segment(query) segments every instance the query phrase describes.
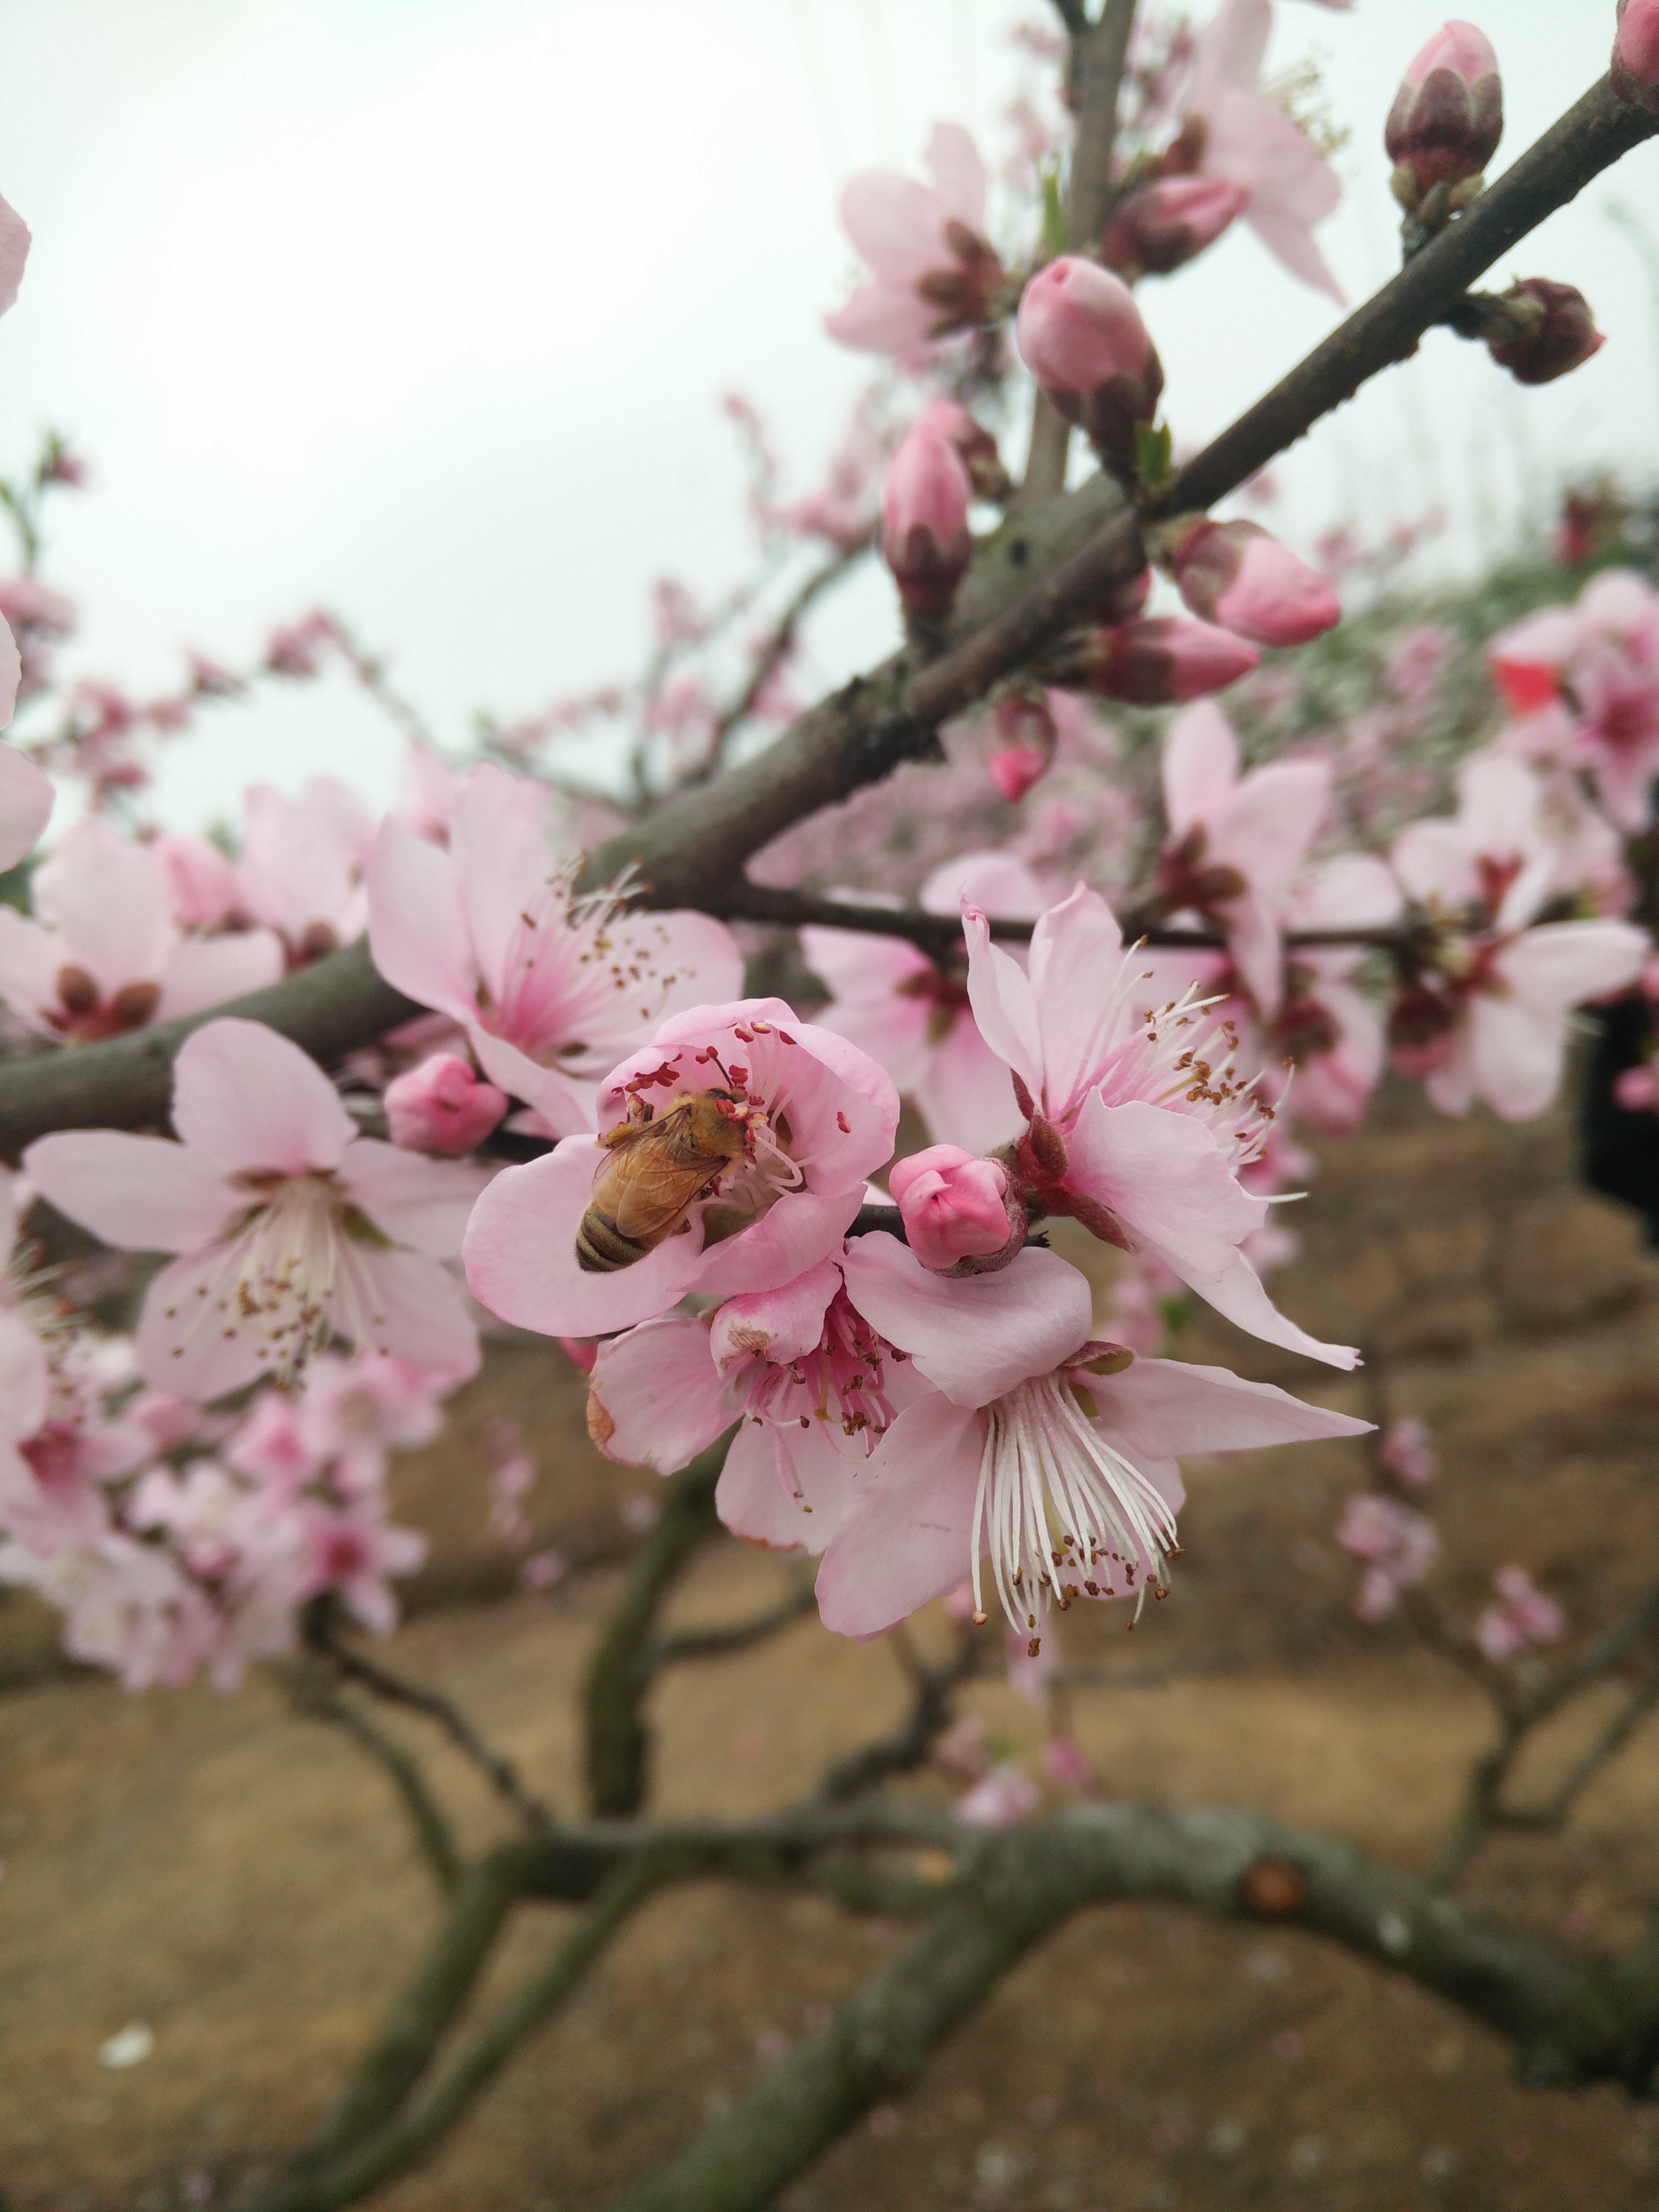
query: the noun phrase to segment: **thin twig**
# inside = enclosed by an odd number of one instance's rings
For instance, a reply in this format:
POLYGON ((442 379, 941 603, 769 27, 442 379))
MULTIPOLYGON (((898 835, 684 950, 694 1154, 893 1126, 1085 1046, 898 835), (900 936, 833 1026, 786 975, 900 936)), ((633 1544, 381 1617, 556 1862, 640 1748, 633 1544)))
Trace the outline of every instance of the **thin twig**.
POLYGON ((304 1712, 334 1723, 353 1736, 385 1768, 405 1807, 418 1844, 442 1892, 453 1893, 460 1876, 462 1863, 450 1825, 428 1784, 416 1759, 346 1700, 334 1694, 312 1669, 295 1667, 283 1672, 283 1679, 295 1704, 304 1712))
POLYGON ((751 715, 768 684, 793 649, 800 623, 820 597, 839 582, 870 550, 866 542, 841 549, 805 580, 781 614, 764 646, 760 649, 743 690, 722 714, 711 732, 708 760, 696 775, 685 780, 679 788, 687 789, 706 781, 726 766, 730 739, 751 715))
POLYGON ((723 1657, 750 1650, 789 1626, 813 1609, 817 1599, 810 1577, 774 1607, 742 1622, 706 1629, 685 1631, 652 1639, 646 1647, 649 1664, 653 1673, 678 1663, 723 1657))
POLYGON ((305 1625, 307 1642, 344 1677, 357 1682, 384 1700, 418 1712, 435 1723, 530 1828, 549 1827, 555 1817, 548 1807, 526 1790, 513 1763, 486 1743, 471 1721, 442 1693, 409 1681, 339 1641, 337 1620, 329 1607, 316 1606, 307 1610, 305 1625))
POLYGON ((912 1705, 904 1720, 887 1735, 833 1763, 820 1784, 819 1800, 827 1804, 845 1803, 894 1775, 914 1771, 927 1762, 937 1740, 954 1718, 954 1692, 977 1671, 982 1641, 964 1626, 950 1658, 939 1667, 930 1667, 920 1660, 908 1638, 896 1632, 888 1638, 912 1686, 912 1705))

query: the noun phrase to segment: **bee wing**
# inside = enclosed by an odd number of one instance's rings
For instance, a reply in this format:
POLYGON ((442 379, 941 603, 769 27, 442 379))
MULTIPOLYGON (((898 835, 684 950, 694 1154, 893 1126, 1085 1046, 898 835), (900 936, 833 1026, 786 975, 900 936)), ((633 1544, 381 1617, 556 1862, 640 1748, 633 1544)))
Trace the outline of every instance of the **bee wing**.
POLYGON ((711 1170, 707 1164, 687 1162, 660 1151, 635 1148, 595 1186, 594 1201, 610 1213, 621 1236, 647 1244, 676 1225, 708 1178, 711 1170))

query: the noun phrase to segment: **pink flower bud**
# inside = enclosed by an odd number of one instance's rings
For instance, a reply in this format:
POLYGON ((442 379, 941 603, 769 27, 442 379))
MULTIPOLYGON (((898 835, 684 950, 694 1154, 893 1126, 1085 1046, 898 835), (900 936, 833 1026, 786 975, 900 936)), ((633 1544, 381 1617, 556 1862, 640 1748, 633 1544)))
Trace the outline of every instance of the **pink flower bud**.
POLYGON ((998 702, 993 720, 998 745, 988 762, 988 771, 1001 796, 1011 803, 1017 802, 1040 780, 1053 763, 1058 737, 1054 719, 1043 700, 1022 693, 1011 693, 998 702))
POLYGON ((1259 526, 1245 520, 1220 524, 1205 520, 1195 526, 1172 551, 1173 574, 1185 602, 1196 613, 1247 639, 1268 647, 1300 645, 1334 626, 1341 617, 1341 603, 1332 586, 1259 526))
POLYGON ((882 550, 908 612, 935 615, 947 610, 973 554, 966 521, 973 491, 968 471, 956 447, 936 429, 918 424, 907 434, 893 457, 884 492, 882 550))
POLYGON ((1623 99, 1659 112, 1659 0, 1619 0, 1618 29, 1613 60, 1612 80, 1614 91, 1623 99))
POLYGON ((431 1153, 461 1154, 472 1151, 501 1121, 509 1104, 507 1095, 492 1085, 478 1080, 468 1063, 453 1054, 435 1054, 389 1084, 383 1097, 393 1143, 403 1148, 431 1153))
POLYGON ((930 431, 945 438, 963 460, 975 495, 988 499, 1005 499, 1012 489, 994 437, 963 405, 955 400, 943 397, 931 403, 916 422, 915 431, 930 431))
POLYGON ((1486 339, 1492 357, 1523 385, 1534 386, 1549 382, 1577 368, 1599 351, 1606 339, 1595 327, 1592 312, 1581 293, 1573 286, 1543 278, 1523 279, 1501 295, 1501 304, 1510 310, 1509 331, 1486 339))
POLYGON ((1384 141, 1389 156, 1415 187, 1419 197, 1437 184, 1455 185, 1480 174, 1498 146, 1503 130, 1503 95, 1496 55, 1486 36, 1472 24, 1453 20, 1432 36, 1408 66, 1386 121, 1384 141))
POLYGON ((984 1273, 972 1261, 1005 1263, 1024 1245, 1027 1226, 1024 1206, 1001 1165, 951 1146, 936 1146, 895 1164, 889 1176, 890 1190, 902 1214, 909 1246, 924 1266, 940 1272, 984 1273))
POLYGON ((1116 210, 1101 240, 1103 257, 1109 268, 1131 274, 1168 274, 1192 261, 1225 231, 1249 201, 1249 192, 1241 185, 1219 178, 1186 176, 1163 179, 1129 196, 1116 210))
POLYGON ((1133 704, 1153 706, 1185 702, 1223 690, 1258 665, 1258 650, 1230 631, 1184 617, 1142 618, 1094 635, 1085 653, 1082 681, 1097 694, 1133 704))
POLYGON ((1162 366, 1132 294, 1121 280, 1092 262, 1066 255, 1048 264, 1024 288, 1015 332, 1020 356, 1066 420, 1082 423, 1101 453, 1127 462, 1133 460, 1135 425, 1153 421, 1164 385, 1162 366))
POLYGON ((1659 1092, 1651 1067, 1645 1064, 1625 1069, 1618 1075, 1613 1086, 1614 1098, 1620 1108, 1627 1112, 1652 1111, 1659 1101, 1659 1092))

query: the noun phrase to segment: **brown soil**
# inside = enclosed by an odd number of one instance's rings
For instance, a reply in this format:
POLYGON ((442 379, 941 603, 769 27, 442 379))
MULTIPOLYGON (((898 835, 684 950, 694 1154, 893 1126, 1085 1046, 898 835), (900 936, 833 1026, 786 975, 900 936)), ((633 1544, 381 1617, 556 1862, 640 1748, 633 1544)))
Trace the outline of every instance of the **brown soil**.
MULTIPOLYGON (((171 2212, 301 2139, 399 1985, 434 1917, 431 1891, 381 1776, 331 1729, 295 1716, 275 1685, 130 1698, 101 1680, 45 1667, 41 1618, 20 1601, 0 1613, 14 1686, 0 1702, 0 2146, 12 2212, 171 2212), (155 2033, 152 2055, 123 2071, 99 2065, 99 2045, 139 2021, 155 2033)), ((1108 2212, 1255 2206, 1294 2212, 1634 2212, 1659 2196, 1659 2117, 1615 2095, 1519 2089, 1500 2040, 1407 1984, 1298 1936, 1208 1923, 1176 1911, 1116 1905, 1091 1912, 1014 1974, 901 2109, 880 2112, 782 2200, 794 2212, 1108 2212)), ((1374 1352, 1365 1380, 1331 1377, 1204 1326, 1186 1346, 1338 1404, 1426 1414, 1443 1449, 1435 1504, 1448 1550, 1434 1589, 1452 1618, 1468 1619, 1501 1559, 1524 1560, 1591 1626, 1651 1577, 1659 1545, 1659 1268, 1626 1218, 1570 1187, 1563 1129, 1426 1123, 1401 1106, 1364 1142, 1334 1152, 1304 1220, 1308 1256, 1280 1280, 1286 1304, 1326 1334, 1355 1332, 1374 1352)), ((1362 1632, 1344 1614, 1346 1575, 1328 1534, 1359 1462, 1338 1446, 1194 1467, 1176 1593, 1129 1638, 1104 1609, 1066 1620, 1065 1658, 1117 1677, 1073 1693, 1074 1726, 1114 1793, 1237 1803, 1328 1827, 1410 1867, 1430 1860, 1487 1722, 1477 1694, 1397 1627, 1362 1632)), ((388 2212, 578 2212, 671 2152, 903 1938, 825 1904, 708 1887, 672 1893, 643 1913, 564 2016, 534 2041, 429 2167, 382 2193, 388 2212)), ((550 1598, 510 1594, 514 1566, 488 1533, 477 1443, 490 1412, 516 1413, 537 1441, 538 1523, 585 1558, 619 1548, 618 1504, 651 1485, 597 1462, 580 1431, 580 1391, 556 1352, 511 1344, 465 1397, 449 1438, 399 1470, 407 1512, 434 1531, 435 1557, 391 1662, 452 1692, 556 1804, 578 1803, 573 1694, 614 1573, 600 1565, 550 1598)), ((760 1650, 678 1671, 657 1693, 659 1804, 740 1814, 781 1802, 902 1709, 892 1655, 829 1637, 809 1618, 760 1650)), ((1628 1942, 1644 1923, 1659 1806, 1659 1729, 1598 1778, 1566 1836, 1504 1838, 1478 1863, 1464 1893, 1519 1924, 1589 1943, 1628 1942)), ((708 1553, 676 1605, 685 1621, 738 1618, 779 1591, 782 1565, 727 1544, 708 1553)), ((472 1778, 410 1728, 471 1839, 497 1825, 472 1778)), ((489 1985, 502 1990, 554 1939, 562 1912, 525 1911, 489 1985)), ((1011 1743, 1036 1747, 1040 1717, 1001 1686, 981 1686, 969 1700, 1011 1743)), ((1536 1778, 1559 1770, 1595 1716, 1586 1711, 1537 1748, 1536 1778)))

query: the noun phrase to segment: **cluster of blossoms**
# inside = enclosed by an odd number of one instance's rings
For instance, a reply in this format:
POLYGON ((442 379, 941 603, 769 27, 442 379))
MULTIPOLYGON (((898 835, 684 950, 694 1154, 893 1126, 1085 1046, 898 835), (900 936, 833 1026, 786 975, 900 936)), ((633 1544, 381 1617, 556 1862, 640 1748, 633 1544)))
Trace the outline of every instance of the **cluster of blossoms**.
MULTIPOLYGON (((1144 290, 1246 223, 1298 279, 1340 297, 1314 233, 1340 197, 1327 149, 1262 76, 1272 0, 1224 0, 1200 33, 1145 22, 1129 60, 1130 105, 1097 236, 1012 243, 997 230, 986 165, 960 126, 933 130, 926 184, 880 171, 852 180, 842 211, 870 277, 829 320, 832 337, 895 362, 918 403, 865 402, 823 488, 789 501, 755 410, 732 400, 772 586, 807 546, 826 559, 771 625, 744 637, 726 706, 708 672, 762 605, 759 586, 715 606, 660 581, 647 677, 484 733, 490 759, 457 767, 415 745, 408 798, 382 821, 331 778, 291 797, 256 786, 227 845, 131 823, 147 773, 137 743, 252 681, 199 657, 179 697, 138 708, 111 686, 58 686, 55 659, 75 613, 32 572, 0 588, 0 708, 64 709, 24 751, 0 745, 0 869, 27 862, 52 811, 46 766, 82 780, 94 803, 0 908, 0 995, 10 1046, 61 1052, 220 1007, 365 937, 380 975, 424 1011, 331 1076, 274 1030, 232 1012, 199 1025, 175 1058, 171 1135, 65 1128, 28 1148, 16 1205, 45 1204, 118 1253, 159 1255, 131 1338, 97 1335, 19 1261, 0 1314, 8 1375, 0 1570, 64 1607, 70 1649, 139 1682, 239 1670, 291 1644, 304 1607, 330 1593, 369 1629, 390 1625, 388 1577, 417 1563, 419 1540, 386 1523, 386 1452, 428 1435, 492 1320, 564 1340, 588 1373, 590 1433, 611 1459, 670 1473, 730 1431, 717 1509, 742 1537, 815 1555, 825 1624, 866 1637, 955 1592, 978 1621, 999 1608, 1030 1667, 1053 1608, 1162 1594, 1176 1545, 1182 1455, 1359 1435, 1368 1424, 1229 1372, 1159 1357, 1171 1310, 1200 1300, 1256 1339, 1346 1371, 1358 1358, 1282 1313, 1262 1278, 1295 1247, 1278 1206, 1313 1165, 1299 1138, 1352 1132, 1389 1066, 1447 1112, 1535 1115, 1557 1095, 1574 1012, 1656 972, 1639 911, 1659 769, 1659 593, 1623 568, 1490 641, 1490 694, 1505 710, 1443 787, 1413 782, 1394 742, 1439 680, 1445 640, 1425 624, 1398 642, 1369 715, 1274 746, 1240 743, 1295 694, 1284 653, 1334 629, 1346 556, 1308 562, 1252 520, 1172 511, 1172 437, 1144 290), (647 911, 629 878, 591 889, 581 848, 625 806, 577 799, 543 772, 554 739, 631 717, 628 778, 638 805, 721 768, 731 738, 786 720, 797 624, 813 593, 874 544, 891 573, 915 654, 944 638, 975 556, 975 513, 1012 491, 984 414, 1021 371, 1147 520, 1145 562, 953 730, 943 783, 920 770, 758 857, 758 873, 921 907, 883 931, 808 927, 796 998, 757 994, 733 931, 702 911, 647 911), (1036 1232, 1065 1219, 1124 1255, 1109 1313, 1097 1322, 1088 1280, 1036 1232), (932 1141, 896 1152, 903 1103, 932 1141)), ((1502 84, 1486 39, 1449 23, 1408 67, 1383 131, 1408 255, 1461 216, 1499 141, 1502 84)), ((1377 1620, 1429 1571, 1437 1538, 1405 1493, 1427 1476, 1426 1439, 1396 1425, 1338 1535, 1364 1570, 1358 1610, 1377 1620)), ((1601 343, 1578 294, 1540 278, 1462 301, 1450 321, 1525 384, 1577 368, 1601 343)), ((298 682, 339 661, 406 723, 410 714, 337 618, 315 613, 270 639, 261 672, 298 682)), ((1494 1662, 1561 1632, 1551 1601, 1507 1567, 1478 1638, 1494 1662)), ((1658 99, 1651 0, 1626 0, 1613 76, 1626 99, 1658 99)), ((981 1759, 964 1818, 1006 1818, 1029 1784, 981 1759)), ((496 1527, 521 1537, 527 1462, 509 1449, 495 1487, 496 1527)), ((15 295, 28 235, 0 203, 0 313, 15 295)), ((13 513, 80 470, 54 443, 13 513)), ((1620 1096, 1650 1105, 1659 1077, 1638 1068, 1620 1096)))

